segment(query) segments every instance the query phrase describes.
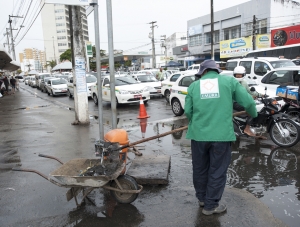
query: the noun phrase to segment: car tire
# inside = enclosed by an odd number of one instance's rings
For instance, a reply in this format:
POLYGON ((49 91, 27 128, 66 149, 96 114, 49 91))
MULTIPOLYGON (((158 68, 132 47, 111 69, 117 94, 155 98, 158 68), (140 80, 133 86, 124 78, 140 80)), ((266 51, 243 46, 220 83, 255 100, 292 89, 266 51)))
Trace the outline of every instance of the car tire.
POLYGON ((177 116, 179 116, 183 115, 184 111, 184 109, 183 109, 179 100, 180 99, 174 98, 176 99, 173 99, 171 104, 173 113, 177 116))
POLYGON ((167 102, 169 103, 170 93, 170 91, 169 90, 165 90, 164 95, 167 102))
POLYGON ((47 91, 48 96, 50 96, 50 93, 47 91))
POLYGON ((149 103, 147 102, 150 100, 145 100, 143 101, 145 105, 149 103))
POLYGON ((51 93, 54 98, 55 96, 55 95, 51 89, 51 93))
POLYGON ((97 104, 98 106, 98 99, 96 94, 93 94, 93 100, 96 106, 97 104))

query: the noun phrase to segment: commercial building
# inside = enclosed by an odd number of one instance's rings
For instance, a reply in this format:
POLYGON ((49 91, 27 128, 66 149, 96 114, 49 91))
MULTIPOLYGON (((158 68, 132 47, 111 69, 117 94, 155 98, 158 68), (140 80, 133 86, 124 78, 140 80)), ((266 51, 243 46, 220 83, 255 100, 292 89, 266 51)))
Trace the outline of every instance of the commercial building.
POLYGON ((164 56, 162 60, 161 58, 161 61, 165 61, 165 63, 168 63, 170 61, 174 61, 183 60, 185 59, 178 59, 177 55, 174 55, 173 52, 173 48, 179 46, 187 44, 187 33, 185 32, 176 32, 164 40, 163 41, 161 46, 165 48, 164 56))
MULTIPOLYGON (((299 12, 300 8, 300 3, 292 0, 252 0, 214 13, 214 30, 213 34, 215 55, 214 56, 215 60, 225 60, 234 57, 243 56, 253 49, 262 48, 270 47, 271 31, 273 29, 294 25, 300 22, 300 16, 299 12), (255 38, 251 39, 254 32, 255 38), (256 42, 253 44, 252 40, 256 42)), ((211 59, 211 27, 210 14, 187 21, 188 39, 188 51, 185 60, 190 65, 194 63, 198 63, 206 59, 211 59)))
MULTIPOLYGON (((61 54, 71 47, 70 31, 69 14, 69 10, 67 5, 57 4, 45 4, 42 10, 41 14, 43 30, 44 42, 46 54, 47 61, 55 60, 59 63, 59 58, 61 54)), ((81 23, 83 31, 83 41, 89 41, 88 29, 88 25, 85 8, 80 6, 81 16, 81 23)))
POLYGON ((19 57, 21 65, 21 70, 24 71, 32 70, 33 69, 42 72, 45 67, 44 66, 46 65, 46 61, 45 52, 34 48, 25 48, 22 53, 19 53, 19 57))

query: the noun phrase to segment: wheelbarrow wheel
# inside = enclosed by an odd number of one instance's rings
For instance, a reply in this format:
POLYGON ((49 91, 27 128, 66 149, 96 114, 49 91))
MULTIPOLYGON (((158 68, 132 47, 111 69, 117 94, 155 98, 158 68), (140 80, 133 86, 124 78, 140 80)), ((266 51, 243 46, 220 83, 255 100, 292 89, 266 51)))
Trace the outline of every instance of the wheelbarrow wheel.
MULTIPOLYGON (((131 203, 136 200, 137 196, 138 198, 138 193, 124 193, 111 190, 110 192, 117 202, 122 203, 131 203)), ((137 182, 131 177, 127 175, 122 175, 117 178, 123 190, 138 190, 139 188, 137 182)), ((112 181, 111 186, 112 187, 116 188, 120 189, 119 188, 115 181, 112 181)))

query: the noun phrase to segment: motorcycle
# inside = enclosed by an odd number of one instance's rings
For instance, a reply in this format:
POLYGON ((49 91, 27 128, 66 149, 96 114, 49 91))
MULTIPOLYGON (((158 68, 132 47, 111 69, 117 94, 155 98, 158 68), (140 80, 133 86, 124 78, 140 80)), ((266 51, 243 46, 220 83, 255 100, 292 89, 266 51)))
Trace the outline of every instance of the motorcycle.
MULTIPOLYGON (((251 132, 257 136, 261 136, 265 133, 269 133, 272 141, 277 145, 281 147, 291 147, 298 143, 300 136, 300 131, 297 123, 290 119, 288 115, 284 113, 280 112, 281 108, 276 99, 259 97, 258 100, 264 105, 258 112, 258 116, 252 122, 250 126, 251 132)), ((248 115, 240 115, 238 116, 234 116, 233 119, 234 129, 236 136, 240 136, 245 135, 244 130, 247 124, 248 115)), ((240 107, 236 109, 234 104, 234 111, 241 111, 240 107)))
POLYGON ((284 104, 283 104, 281 109, 280 112, 288 114, 290 118, 291 119, 296 122, 300 127, 300 106, 298 102, 299 101, 292 100, 287 98, 283 98, 284 104))

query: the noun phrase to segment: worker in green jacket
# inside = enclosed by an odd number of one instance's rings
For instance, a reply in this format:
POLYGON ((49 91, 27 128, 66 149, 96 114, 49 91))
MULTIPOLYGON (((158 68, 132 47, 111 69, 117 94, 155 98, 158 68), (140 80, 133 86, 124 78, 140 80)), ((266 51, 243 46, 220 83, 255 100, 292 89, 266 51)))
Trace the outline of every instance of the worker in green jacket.
POLYGON ((204 206, 202 213, 206 215, 225 212, 226 208, 226 204, 219 204, 226 184, 226 173, 231 160, 231 142, 236 140, 232 119, 232 104, 234 100, 244 107, 248 114, 253 117, 257 116, 256 106, 252 96, 248 94, 245 88, 233 77, 218 75, 221 71, 213 60, 206 60, 200 66, 199 72, 194 76, 201 78, 191 84, 188 89, 188 93, 185 99, 185 103, 184 110, 189 122, 186 138, 191 140, 192 159, 193 169, 193 183, 200 206, 204 206))

